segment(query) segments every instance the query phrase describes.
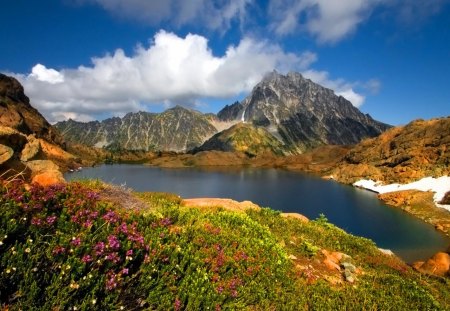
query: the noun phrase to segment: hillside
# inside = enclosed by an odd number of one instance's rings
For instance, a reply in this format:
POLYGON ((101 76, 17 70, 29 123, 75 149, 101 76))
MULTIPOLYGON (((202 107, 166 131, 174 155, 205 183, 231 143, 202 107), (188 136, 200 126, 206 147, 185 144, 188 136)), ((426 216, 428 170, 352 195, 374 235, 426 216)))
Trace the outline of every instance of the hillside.
POLYGON ((289 310, 309 309, 322 310, 351 309, 390 310, 448 310, 450 303, 449 279, 421 275, 395 257, 383 253, 369 240, 349 235, 331 224, 323 217, 311 222, 300 215, 286 215, 250 204, 216 200, 205 205, 200 202, 182 201, 178 196, 159 193, 133 193, 125 189, 92 182, 86 184, 72 183, 45 188, 35 185, 27 188, 23 183, 2 183, 0 187, 0 218, 1 248, 0 269, 0 308, 10 310, 26 309, 45 310, 197 310, 211 308, 218 310, 272 310, 282 308, 289 310))
POLYGON ((450 117, 430 120, 416 120, 404 126, 392 128, 375 138, 364 140, 352 149, 337 166, 332 174, 337 180, 347 183, 352 183, 360 179, 370 179, 382 181, 389 183, 396 182, 405 183, 429 176, 438 177, 450 174, 450 117))
POLYGON ((213 125, 209 116, 196 111, 184 108, 180 106, 176 106, 159 114, 145 112, 129 113, 122 118, 115 117, 104 120, 100 122, 96 121, 85 123, 70 120, 57 123, 55 126, 68 141, 96 147, 102 147, 111 150, 134 150, 157 151, 171 151, 184 152, 192 149, 200 145, 207 139, 218 131, 213 125))
POLYGON ((194 149, 194 152, 215 150, 219 151, 236 152, 246 153, 250 157, 266 153, 277 155, 282 155, 285 153, 285 149, 282 143, 263 128, 261 127, 256 127, 250 124, 239 123, 229 128, 216 134, 199 147, 194 149))
POLYGON ((349 145, 358 143, 364 138, 377 136, 390 126, 374 120, 368 115, 363 114, 347 100, 341 96, 337 96, 333 91, 304 78, 301 74, 293 72, 286 75, 282 75, 274 71, 266 76, 262 81, 255 86, 250 94, 242 101, 226 107, 218 113, 219 119, 226 121, 243 121, 264 127, 293 151, 300 153, 322 145, 349 145))

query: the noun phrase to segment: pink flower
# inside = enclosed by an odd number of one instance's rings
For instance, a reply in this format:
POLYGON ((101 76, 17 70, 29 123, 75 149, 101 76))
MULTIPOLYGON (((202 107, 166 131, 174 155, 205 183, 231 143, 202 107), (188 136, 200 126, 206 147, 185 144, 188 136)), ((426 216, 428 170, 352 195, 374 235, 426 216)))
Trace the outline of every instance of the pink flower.
POLYGON ((178 296, 175 300, 174 305, 174 310, 179 311, 181 308, 182 304, 181 302, 178 298, 178 296))
POLYGON ((124 275, 128 275, 129 271, 129 269, 128 268, 124 268, 123 270, 122 268, 122 274, 124 275))
POLYGON ((89 255, 84 255, 81 260, 83 261, 81 262, 87 263, 92 261, 94 259, 89 255))
POLYGON ((110 248, 114 250, 118 250, 120 247, 120 243, 118 239, 115 235, 111 235, 108 237, 108 241, 110 248))
POLYGON ((113 211, 109 211, 102 217, 106 222, 110 223, 114 223, 118 221, 118 217, 116 213, 113 211))
POLYGON ((31 224, 34 225, 38 226, 42 225, 42 220, 38 218, 34 217, 33 217, 31 221, 31 224))
POLYGON ((73 241, 69 242, 74 246, 79 246, 81 242, 81 240, 78 236, 77 238, 71 240, 73 241))
POLYGON ((57 255, 60 254, 65 253, 65 248, 61 246, 56 246, 53 251, 52 253, 53 255, 57 255))
POLYGON ((115 253, 111 253, 106 256, 106 259, 113 262, 114 263, 118 263, 120 261, 120 257, 119 257, 117 252, 113 252, 115 253))
POLYGON ((106 287, 108 290, 112 290, 117 287, 117 284, 116 277, 112 272, 108 277, 106 281, 106 287))
POLYGON ((103 242, 98 242, 94 247, 95 254, 98 256, 103 254, 105 247, 105 243, 103 242))
POLYGON ((48 216, 46 219, 47 224, 49 225, 53 225, 57 218, 57 216, 53 216, 55 215, 51 216, 48 216))
POLYGON ((132 256, 133 254, 133 250, 131 249, 126 252, 126 256, 132 256))

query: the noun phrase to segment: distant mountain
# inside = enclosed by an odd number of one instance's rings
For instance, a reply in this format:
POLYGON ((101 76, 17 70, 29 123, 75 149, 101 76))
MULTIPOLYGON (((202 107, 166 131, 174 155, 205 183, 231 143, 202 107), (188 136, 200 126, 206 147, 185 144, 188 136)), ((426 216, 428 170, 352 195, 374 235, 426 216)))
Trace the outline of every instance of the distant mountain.
POLYGON ((191 150, 195 147, 199 146, 207 139, 218 131, 211 120, 216 117, 209 115, 205 115, 197 111, 177 106, 159 114, 145 112, 129 113, 122 118, 117 117, 104 120, 100 122, 96 121, 86 123, 78 122, 71 120, 57 123, 55 126, 68 141, 82 143, 90 146, 103 147, 114 150, 121 149, 134 150, 175 151, 179 152, 191 150))
POLYGON ((298 73, 290 73, 285 76, 274 71, 266 76, 263 80, 254 87, 250 95, 241 102, 237 102, 232 105, 227 106, 218 113, 218 118, 223 121, 242 121, 249 122, 255 125, 264 127, 294 152, 302 152, 317 146, 329 144, 340 145, 347 145, 356 144, 364 138, 376 136, 390 127, 362 113, 347 100, 341 96, 337 96, 333 91, 304 78, 298 73))
MULTIPOLYGON (((71 120, 55 124, 67 140, 88 145, 110 149, 174 151, 183 152, 192 150, 201 146, 204 142, 215 134, 243 121, 258 127, 252 130, 248 127, 237 127, 241 141, 246 141, 247 145, 255 145, 258 141, 250 142, 257 137, 265 136, 264 141, 275 147, 274 139, 278 141, 275 148, 279 153, 281 145, 284 153, 300 153, 318 146, 331 144, 336 145, 349 145, 356 144, 364 138, 377 136, 390 126, 374 120, 368 115, 363 114, 347 100, 332 91, 304 78, 298 73, 290 73, 285 76, 273 71, 256 85, 250 95, 244 100, 225 107, 217 114, 205 114, 178 106, 159 114, 144 112, 130 113, 122 118, 112 118, 101 121, 82 123, 71 120), (243 129, 249 136, 242 140, 243 129)), ((221 150, 233 147, 221 143, 231 132, 227 132, 200 148, 211 150, 213 145, 221 150)))
POLYGON ((245 153, 249 156, 255 156, 264 153, 271 153, 277 155, 283 155, 285 151, 282 143, 265 129, 261 127, 257 127, 247 123, 239 123, 229 128, 216 134, 208 140, 201 146, 193 150, 196 152, 216 150, 221 151, 228 151, 241 152, 245 153))

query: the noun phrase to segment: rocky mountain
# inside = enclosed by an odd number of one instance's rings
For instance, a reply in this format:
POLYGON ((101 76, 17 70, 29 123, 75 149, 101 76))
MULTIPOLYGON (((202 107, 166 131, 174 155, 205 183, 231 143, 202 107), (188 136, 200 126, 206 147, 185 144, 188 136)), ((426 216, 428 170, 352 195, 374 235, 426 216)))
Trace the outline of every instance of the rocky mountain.
POLYGON ((450 117, 432 119, 430 120, 416 120, 404 126, 392 128, 375 138, 364 140, 353 148, 338 165, 333 174, 340 181, 351 183, 363 178, 391 182, 408 182, 429 176, 439 177, 450 174, 450 117))
POLYGON ((290 73, 282 75, 274 71, 266 76, 263 80, 254 87, 250 95, 241 102, 237 102, 232 105, 227 106, 218 113, 218 118, 224 121, 239 121, 249 122, 255 125, 264 127, 294 152, 303 152, 314 147, 327 144, 342 145, 356 144, 364 138, 376 136, 390 127, 388 125, 381 123, 362 113, 347 100, 341 96, 337 96, 332 90, 323 87, 305 78, 299 73, 290 73))
POLYGON ((251 124, 245 123, 239 123, 229 128, 216 134, 199 147, 194 150, 195 152, 200 151, 212 151, 210 150, 241 152, 245 153, 249 156, 254 156, 265 153, 271 153, 277 155, 284 155, 284 147, 282 143, 262 127, 256 127, 251 124))
POLYGON ((71 120, 57 123, 55 126, 67 140, 85 144, 90 146, 103 147, 114 150, 118 150, 122 149, 133 150, 177 151, 178 152, 190 150, 200 145, 207 139, 217 132, 217 128, 213 126, 210 115, 205 115, 199 112, 179 106, 177 106, 160 113, 151 113, 145 112, 129 113, 122 118, 114 117, 100 122, 96 121, 86 123, 78 122, 71 120))

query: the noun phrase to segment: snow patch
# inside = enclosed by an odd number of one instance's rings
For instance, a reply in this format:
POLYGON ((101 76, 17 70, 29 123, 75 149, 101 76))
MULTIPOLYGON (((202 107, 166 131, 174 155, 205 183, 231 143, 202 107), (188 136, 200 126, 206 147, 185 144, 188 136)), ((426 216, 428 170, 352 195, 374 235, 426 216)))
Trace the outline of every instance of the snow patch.
POLYGON ((435 193, 433 198, 436 206, 442 208, 446 209, 450 211, 450 205, 444 205, 437 203, 442 200, 447 192, 450 191, 450 176, 444 176, 439 178, 427 177, 420 180, 410 183, 406 184, 400 184, 396 183, 392 184, 384 185, 380 182, 376 182, 372 180, 360 180, 354 183, 353 186, 359 187, 376 192, 381 194, 390 192, 408 190, 431 191, 435 193))

